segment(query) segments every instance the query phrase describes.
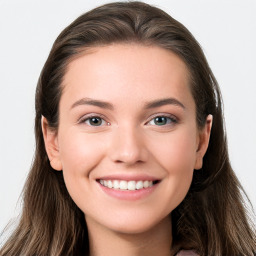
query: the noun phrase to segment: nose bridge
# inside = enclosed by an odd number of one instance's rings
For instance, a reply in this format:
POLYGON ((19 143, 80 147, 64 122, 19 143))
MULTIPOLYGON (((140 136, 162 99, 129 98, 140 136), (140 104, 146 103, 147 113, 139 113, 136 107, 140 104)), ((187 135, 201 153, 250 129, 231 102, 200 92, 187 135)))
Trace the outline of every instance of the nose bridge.
POLYGON ((127 124, 128 125, 124 125, 114 128, 112 140, 111 145, 110 156, 113 161, 116 162, 128 164, 133 164, 139 162, 146 162, 148 154, 146 147, 145 140, 144 142, 144 137, 139 127, 135 127, 131 125, 127 124))

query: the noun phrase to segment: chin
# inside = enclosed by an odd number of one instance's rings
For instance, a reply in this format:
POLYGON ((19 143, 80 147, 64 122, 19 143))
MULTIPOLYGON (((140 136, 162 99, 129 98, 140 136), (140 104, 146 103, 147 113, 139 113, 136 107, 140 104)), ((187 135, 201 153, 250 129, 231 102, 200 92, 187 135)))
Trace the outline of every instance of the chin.
MULTIPOLYGON (((146 214, 142 216, 130 216, 126 219, 124 216, 117 218, 116 218, 114 222, 109 221, 106 225, 108 229, 110 229, 115 232, 123 234, 140 234, 151 231, 153 229, 162 224, 163 222, 168 225, 165 221, 166 220, 171 223, 170 220, 169 215, 163 219, 161 218, 152 218, 152 216, 147 216, 145 217, 146 214)), ((171 229, 171 225, 170 223, 170 227, 171 229)))

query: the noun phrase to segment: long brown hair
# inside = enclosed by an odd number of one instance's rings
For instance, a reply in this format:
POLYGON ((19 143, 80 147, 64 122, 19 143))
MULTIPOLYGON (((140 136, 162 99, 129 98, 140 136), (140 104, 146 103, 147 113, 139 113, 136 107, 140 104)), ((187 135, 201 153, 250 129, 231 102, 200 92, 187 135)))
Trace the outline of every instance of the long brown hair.
POLYGON ((50 126, 54 129, 58 130, 58 109, 62 91, 62 80, 68 63, 80 53, 90 47, 118 43, 136 43, 146 45, 155 45, 176 53, 186 64, 190 72, 190 81, 191 89, 197 108, 197 123, 199 128, 204 126, 208 114, 212 114, 214 120, 208 149, 204 159, 203 169, 195 171, 191 187, 185 199, 171 214, 173 226, 173 246, 177 251, 181 249, 195 249, 201 256, 206 255, 218 256, 225 255, 236 256, 240 255, 249 256, 256 252, 255 235, 255 229, 252 222, 248 216, 243 199, 245 194, 230 165, 223 119, 222 102, 220 91, 216 80, 197 41, 184 26, 161 10, 141 2, 118 2, 104 5, 84 14, 78 18, 63 31, 56 40, 41 73, 36 90, 36 107, 35 128, 36 148, 34 161, 24 189, 24 204, 20 222, 16 229, 0 251, 0 255, 80 255, 88 253, 88 235, 84 215, 71 199, 67 191, 63 178, 62 172, 56 172, 51 168, 46 152, 42 133, 41 120, 42 115, 47 119, 50 126))

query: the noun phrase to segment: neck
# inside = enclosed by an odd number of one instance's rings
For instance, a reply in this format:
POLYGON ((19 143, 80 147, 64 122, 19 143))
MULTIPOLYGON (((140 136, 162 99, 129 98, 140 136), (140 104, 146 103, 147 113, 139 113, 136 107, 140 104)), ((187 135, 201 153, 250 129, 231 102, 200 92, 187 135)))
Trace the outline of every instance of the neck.
POLYGON ((89 236, 90 256, 120 256, 118 255, 127 256, 139 256, 144 255, 151 256, 155 256, 159 255, 164 256, 168 256, 172 255, 171 252, 172 236, 171 225, 171 221, 169 217, 168 217, 155 226, 149 230, 142 233, 134 234, 128 234, 116 232, 105 228, 103 228, 90 220, 87 219, 88 232, 89 236))

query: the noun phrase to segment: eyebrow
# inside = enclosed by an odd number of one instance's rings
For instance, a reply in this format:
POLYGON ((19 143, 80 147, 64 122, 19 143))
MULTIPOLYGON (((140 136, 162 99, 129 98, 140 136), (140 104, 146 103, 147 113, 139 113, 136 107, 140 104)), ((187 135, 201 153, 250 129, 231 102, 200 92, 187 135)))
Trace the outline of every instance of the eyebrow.
POLYGON ((71 107, 71 109, 81 105, 87 105, 98 106, 98 107, 107 109, 112 110, 114 109, 114 106, 110 103, 99 100, 88 98, 83 98, 79 100, 74 103, 71 107))
POLYGON ((166 105, 175 105, 180 107, 184 109, 185 109, 185 107, 181 102, 174 98, 167 98, 163 99, 157 100, 150 102, 146 103, 145 107, 146 109, 150 109, 163 106, 166 105))
MULTIPOLYGON (((71 109, 81 105, 90 105, 95 106, 106 109, 113 110, 114 110, 114 107, 111 103, 99 100, 88 98, 83 98, 79 100, 72 104, 71 109)), ((185 107, 181 102, 174 98, 164 98, 166 99, 153 100, 155 101, 147 102, 145 105, 145 109, 150 109, 160 107, 166 105, 174 105, 182 108, 185 109, 185 107)))

